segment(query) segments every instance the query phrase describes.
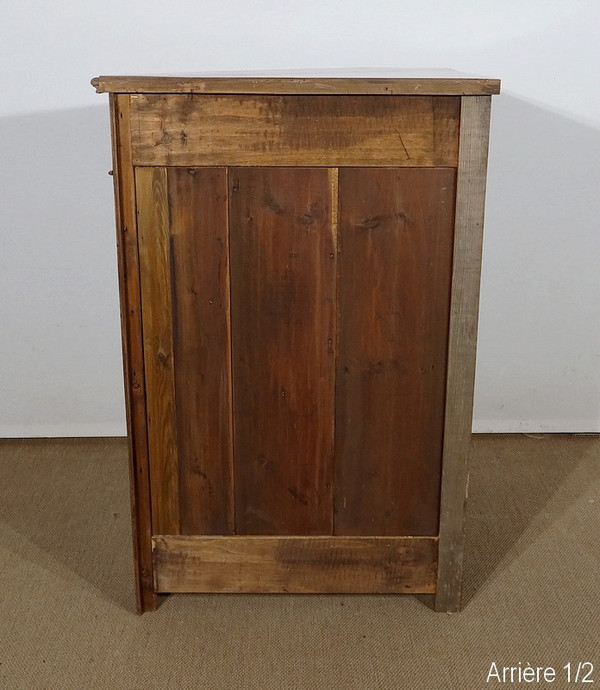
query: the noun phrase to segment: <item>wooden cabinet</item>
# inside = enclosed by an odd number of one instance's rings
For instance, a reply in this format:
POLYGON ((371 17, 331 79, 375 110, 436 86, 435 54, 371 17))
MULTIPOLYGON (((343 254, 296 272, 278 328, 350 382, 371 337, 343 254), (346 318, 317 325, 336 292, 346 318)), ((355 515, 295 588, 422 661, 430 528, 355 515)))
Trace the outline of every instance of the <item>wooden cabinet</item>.
POLYGON ((133 521, 140 610, 152 609, 158 592, 362 592, 435 593, 438 610, 455 610, 460 602, 466 461, 470 433, 490 99, 500 89, 497 80, 399 76, 392 78, 173 78, 101 77, 92 81, 99 92, 110 92, 111 104, 125 373, 130 444, 133 521))

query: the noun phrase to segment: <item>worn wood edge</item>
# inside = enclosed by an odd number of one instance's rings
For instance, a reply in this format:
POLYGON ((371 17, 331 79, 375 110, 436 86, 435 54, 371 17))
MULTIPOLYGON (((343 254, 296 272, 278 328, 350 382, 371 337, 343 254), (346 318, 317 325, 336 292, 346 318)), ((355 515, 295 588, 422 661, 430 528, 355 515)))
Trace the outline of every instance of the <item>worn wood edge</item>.
POLYGON ((153 586, 153 560, 152 556, 149 463, 147 437, 141 311, 135 194, 129 121, 128 114, 129 96, 110 95, 110 112, 116 223, 117 251, 123 360, 123 368, 129 456, 130 496, 137 611, 141 613, 156 609, 156 597, 153 586))
POLYGON ((338 377, 339 335, 339 321, 340 323, 338 291, 339 285, 339 167, 328 168, 328 177, 331 205, 331 228, 335 258, 335 289, 334 320, 334 347, 333 376, 334 396, 333 403, 334 407, 333 420, 333 450, 331 474, 332 478, 332 488, 331 497, 333 510, 331 522, 332 534, 336 535, 336 524, 335 481, 336 463, 337 407, 338 393, 337 389, 338 377))
POLYGON ((452 288, 449 331, 448 358, 440 514, 438 579, 435 608, 441 611, 455 611, 460 608, 464 541, 464 511, 466 496, 468 451, 471 435, 480 281, 491 97, 487 96, 463 99, 461 106, 459 158, 455 219, 452 288))
POLYGON ((434 594, 437 565, 438 537, 397 537, 293 536, 199 536, 157 535, 152 538, 156 593, 178 592, 259 593, 395 593, 434 594), (394 572, 395 567, 406 572, 394 572))
POLYGON ((330 191, 331 207, 331 229, 334 249, 337 253, 338 245, 338 227, 339 205, 339 167, 328 168, 328 179, 330 191))
POLYGON ((229 93, 273 95, 278 94, 328 94, 413 95, 491 95, 500 93, 500 79, 438 77, 432 78, 375 78, 353 77, 298 78, 290 77, 170 77, 148 76, 100 76, 92 79, 91 83, 98 93, 156 93, 225 94, 229 93))

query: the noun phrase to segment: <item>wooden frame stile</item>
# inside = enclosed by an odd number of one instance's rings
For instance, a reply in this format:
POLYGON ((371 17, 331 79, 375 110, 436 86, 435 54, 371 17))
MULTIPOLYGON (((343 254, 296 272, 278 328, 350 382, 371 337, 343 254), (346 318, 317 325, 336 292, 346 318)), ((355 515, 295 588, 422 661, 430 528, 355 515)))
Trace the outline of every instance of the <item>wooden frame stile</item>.
POLYGON ((139 269, 134 171, 132 160, 129 108, 129 94, 110 93, 111 126, 116 217, 119 285, 122 330, 125 335, 123 342, 124 383, 129 445, 129 460, 132 526, 135 568, 137 609, 140 613, 156 609, 156 595, 154 589, 151 531, 151 506, 144 367, 139 269))
POLYGON ((477 336, 480 279, 488 147, 488 137, 491 103, 491 96, 470 96, 461 98, 460 132, 455 219, 454 251, 449 333, 445 423, 443 452, 437 588, 434 608, 439 611, 456 611, 460 609, 464 539, 464 512, 468 479, 468 455, 471 433, 477 336))

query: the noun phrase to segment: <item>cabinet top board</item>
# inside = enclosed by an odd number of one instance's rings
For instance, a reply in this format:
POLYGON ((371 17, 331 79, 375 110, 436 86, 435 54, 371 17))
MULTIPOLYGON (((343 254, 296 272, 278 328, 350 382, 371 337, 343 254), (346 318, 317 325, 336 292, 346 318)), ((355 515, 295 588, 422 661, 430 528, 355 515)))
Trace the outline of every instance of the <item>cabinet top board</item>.
POLYGON ((339 94, 354 95, 438 95, 459 96, 499 94, 500 80, 477 77, 450 70, 410 70, 406 69, 368 70, 341 70, 286 71, 225 73, 208 73, 200 75, 160 76, 100 76, 92 79, 91 83, 99 93, 227 94, 254 94, 273 95, 278 94, 335 95, 339 94))

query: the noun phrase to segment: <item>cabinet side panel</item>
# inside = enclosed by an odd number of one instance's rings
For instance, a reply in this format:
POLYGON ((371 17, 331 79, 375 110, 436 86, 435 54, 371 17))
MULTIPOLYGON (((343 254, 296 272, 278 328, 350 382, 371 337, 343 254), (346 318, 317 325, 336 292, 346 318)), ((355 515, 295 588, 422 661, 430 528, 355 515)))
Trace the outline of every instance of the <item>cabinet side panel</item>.
POLYGON ((129 95, 111 95, 110 99, 117 236, 117 245, 126 411, 128 432, 132 529, 135 565, 137 609, 141 612, 154 609, 157 604, 153 586, 153 571, 151 533, 150 483, 147 436, 145 391, 140 296, 134 172, 132 163, 129 103, 129 95))
POLYGON ((234 445, 236 534, 332 534, 332 478, 334 414, 335 258, 331 205, 331 186, 326 169, 258 168, 234 168, 230 170, 230 199, 231 291, 234 407, 234 445))
POLYGON ((233 534, 233 517, 230 344, 229 329, 229 258, 227 216, 227 171, 223 168, 169 168, 168 172, 169 192, 173 329, 181 530, 181 534, 233 534))
POLYGON ((479 295, 482 248, 491 96, 475 96, 462 98, 457 189, 454 259, 448 361, 446 416, 445 423, 441 501, 438 584, 435 606, 437 610, 448 611, 460 608, 464 538, 463 527, 467 480, 467 462, 471 433, 476 354, 479 295))
POLYGON ((136 181, 143 322, 143 330, 151 487, 152 491, 152 528, 154 534, 179 534, 179 489, 175 405, 173 339, 172 329, 171 270, 171 255, 169 231, 169 214, 167 180, 167 171, 163 168, 136 168, 136 181))
POLYGON ((449 310, 455 176, 454 169, 339 169, 338 350, 336 402, 335 535, 437 535, 438 527, 448 321, 449 310))

